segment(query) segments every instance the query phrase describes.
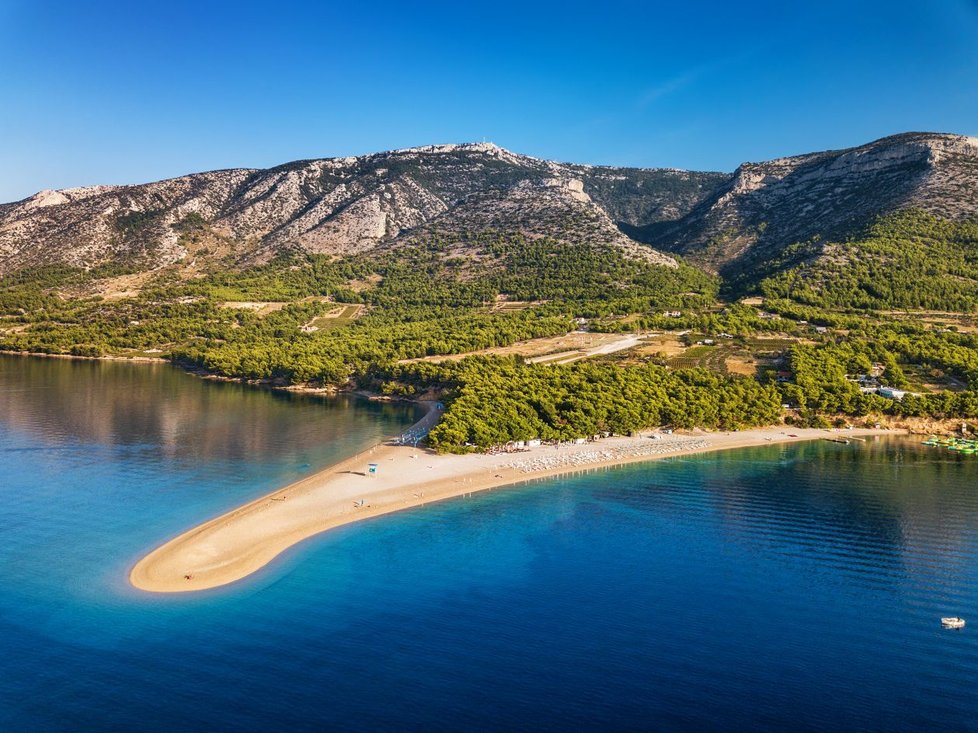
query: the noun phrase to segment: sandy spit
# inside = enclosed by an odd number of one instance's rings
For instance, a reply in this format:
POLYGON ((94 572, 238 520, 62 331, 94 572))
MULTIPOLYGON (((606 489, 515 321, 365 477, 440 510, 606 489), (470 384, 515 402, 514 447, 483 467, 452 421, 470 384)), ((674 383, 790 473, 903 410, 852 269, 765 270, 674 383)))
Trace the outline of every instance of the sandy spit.
MULTIPOLYGON (((166 542, 137 562, 130 573, 131 584, 141 590, 165 593, 198 591, 231 583, 254 573, 288 548, 312 536, 338 526, 424 504, 502 486, 578 472, 664 458, 769 444, 854 436, 895 435, 903 431, 859 429, 843 431, 792 428, 782 426, 729 433, 698 432, 678 434, 606 439, 581 445, 541 446, 519 453, 497 454, 439 455, 423 449, 388 444, 375 447, 206 522, 166 542), (367 466, 377 463, 377 472, 371 476, 367 466)), ((422 421, 432 423, 440 416, 431 410, 422 421)))

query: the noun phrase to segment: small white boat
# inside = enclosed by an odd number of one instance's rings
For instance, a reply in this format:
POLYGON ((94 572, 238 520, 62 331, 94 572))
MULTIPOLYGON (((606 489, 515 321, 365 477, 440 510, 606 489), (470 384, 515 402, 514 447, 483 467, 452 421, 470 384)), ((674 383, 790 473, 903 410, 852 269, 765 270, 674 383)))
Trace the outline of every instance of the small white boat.
POLYGON ((941 623, 944 628, 955 629, 959 629, 965 627, 965 619, 958 617, 941 617, 941 623))

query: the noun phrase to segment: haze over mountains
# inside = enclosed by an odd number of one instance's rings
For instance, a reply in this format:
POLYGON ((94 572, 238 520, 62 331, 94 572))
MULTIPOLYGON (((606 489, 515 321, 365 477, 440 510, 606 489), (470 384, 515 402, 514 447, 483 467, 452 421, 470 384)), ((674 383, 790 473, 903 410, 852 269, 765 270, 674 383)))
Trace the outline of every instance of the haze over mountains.
MULTIPOLYGON (((142 185, 89 187, 42 192, 22 201, 0 205, 0 275, 29 267, 61 264, 86 268, 112 262, 150 269, 171 264, 191 271, 215 262, 239 266, 262 262, 282 253, 346 254, 406 246, 432 238, 464 257, 474 236, 490 230, 622 250, 629 255, 672 267, 678 254, 696 266, 734 278, 748 271, 768 271, 785 265, 779 255, 788 245, 855 237, 878 216, 913 207, 952 220, 978 217, 978 139, 948 134, 906 133, 853 148, 743 164, 733 173, 607 167, 556 163, 517 154, 487 143, 422 147, 356 157, 299 161, 265 170, 237 169, 199 173, 142 185)), ((805 249, 805 258, 818 253, 818 245, 805 249)))

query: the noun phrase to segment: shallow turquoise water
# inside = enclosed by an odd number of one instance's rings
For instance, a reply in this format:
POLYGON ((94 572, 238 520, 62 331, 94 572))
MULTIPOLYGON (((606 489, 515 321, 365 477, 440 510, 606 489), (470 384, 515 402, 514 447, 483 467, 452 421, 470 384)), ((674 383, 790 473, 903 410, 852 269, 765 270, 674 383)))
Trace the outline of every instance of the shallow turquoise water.
POLYGON ((258 575, 227 588, 186 596, 158 596, 134 591, 124 582, 129 567, 143 552, 188 526, 354 451, 410 422, 412 411, 360 402, 308 400, 197 380, 168 368, 2 358, 0 362, 0 730, 527 730, 974 730, 978 713, 978 617, 962 632, 940 630, 940 615, 972 616, 978 604, 978 461, 899 441, 776 447, 662 461, 495 491, 341 528, 302 544, 258 575))

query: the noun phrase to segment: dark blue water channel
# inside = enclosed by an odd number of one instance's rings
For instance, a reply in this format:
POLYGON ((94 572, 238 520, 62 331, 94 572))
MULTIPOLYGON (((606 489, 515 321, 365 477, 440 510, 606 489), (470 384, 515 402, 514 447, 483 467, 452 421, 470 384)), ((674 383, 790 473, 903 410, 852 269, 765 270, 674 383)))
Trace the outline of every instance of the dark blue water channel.
POLYGON ((978 730, 978 460, 892 439, 845 446, 826 442, 672 459, 486 493, 344 527, 312 539, 247 581, 200 594, 159 596, 135 591, 125 581, 131 563, 162 539, 396 432, 416 416, 410 408, 354 400, 301 398, 195 379, 169 367, 0 358, 0 731, 537 730, 978 730), (941 615, 975 617, 960 632, 940 629, 941 615))

